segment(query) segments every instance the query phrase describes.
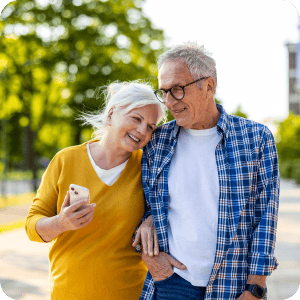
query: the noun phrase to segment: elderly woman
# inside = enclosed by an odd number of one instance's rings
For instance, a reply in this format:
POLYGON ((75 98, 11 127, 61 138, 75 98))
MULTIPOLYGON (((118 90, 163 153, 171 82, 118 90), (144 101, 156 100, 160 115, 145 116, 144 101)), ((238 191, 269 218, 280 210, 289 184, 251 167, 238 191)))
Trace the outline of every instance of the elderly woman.
POLYGON ((85 123, 93 125, 96 129, 94 135, 96 139, 77 146, 69 147, 57 153, 46 170, 26 220, 26 231, 31 241, 51 242, 49 254, 51 273, 51 299, 64 300, 102 299, 109 300, 130 300, 139 299, 147 271, 146 266, 139 255, 132 246, 132 236, 136 228, 140 223, 144 214, 144 203, 141 179, 141 164, 142 148, 148 143, 156 126, 164 118, 164 111, 149 85, 135 82, 129 83, 112 83, 107 90, 107 104, 104 112, 96 115, 84 115, 85 123), (70 196, 68 190, 71 183, 90 189, 90 197, 70 205, 70 196))

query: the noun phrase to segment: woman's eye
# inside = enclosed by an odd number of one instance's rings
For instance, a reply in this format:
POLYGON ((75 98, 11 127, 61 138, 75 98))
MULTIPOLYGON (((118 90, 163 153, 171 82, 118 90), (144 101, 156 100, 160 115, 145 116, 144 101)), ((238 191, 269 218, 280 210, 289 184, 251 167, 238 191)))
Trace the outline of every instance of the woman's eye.
POLYGON ((132 118, 138 121, 140 121, 140 118, 136 117, 134 117, 132 118))

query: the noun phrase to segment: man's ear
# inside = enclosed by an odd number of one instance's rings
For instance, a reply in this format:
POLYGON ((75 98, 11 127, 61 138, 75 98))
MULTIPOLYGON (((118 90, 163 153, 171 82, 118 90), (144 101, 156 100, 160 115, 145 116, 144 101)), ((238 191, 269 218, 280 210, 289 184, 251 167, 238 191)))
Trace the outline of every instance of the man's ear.
POLYGON ((207 80, 207 92, 209 93, 210 97, 211 95, 214 96, 215 88, 215 81, 213 77, 209 77, 207 80))
POLYGON ((111 118, 113 114, 114 108, 113 107, 109 110, 108 114, 106 124, 110 126, 111 124, 111 119, 113 118, 111 118))

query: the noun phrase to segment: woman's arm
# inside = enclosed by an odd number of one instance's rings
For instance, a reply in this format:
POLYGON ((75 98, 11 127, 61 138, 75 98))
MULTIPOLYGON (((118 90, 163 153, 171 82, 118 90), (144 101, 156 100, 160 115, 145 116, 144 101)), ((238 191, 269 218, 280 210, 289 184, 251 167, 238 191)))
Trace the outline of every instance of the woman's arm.
POLYGON ((88 225, 92 221, 94 212, 96 205, 95 203, 89 204, 89 198, 73 203, 75 204, 70 205, 70 196, 68 192, 65 198, 60 212, 58 215, 51 217, 45 217, 40 219, 36 224, 36 230, 39 235, 45 242, 49 242, 62 233, 69 230, 76 230, 84 227, 88 225), (82 205, 88 205, 78 211, 76 210, 82 206, 82 205))

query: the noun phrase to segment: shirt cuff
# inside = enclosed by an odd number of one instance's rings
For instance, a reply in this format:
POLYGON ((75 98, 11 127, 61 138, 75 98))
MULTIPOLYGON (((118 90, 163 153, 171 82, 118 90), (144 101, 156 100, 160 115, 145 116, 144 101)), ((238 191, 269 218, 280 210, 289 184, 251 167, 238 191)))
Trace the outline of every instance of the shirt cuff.
POLYGON ((29 218, 28 217, 26 221, 25 228, 26 232, 30 240, 33 241, 37 242, 46 243, 39 235, 36 230, 36 224, 38 221, 47 216, 41 215, 36 215, 29 218))
POLYGON ((274 255, 272 255, 265 253, 249 253, 248 258, 248 275, 260 275, 267 276, 271 275, 272 271, 273 271, 278 268, 276 267, 279 265, 274 255))

